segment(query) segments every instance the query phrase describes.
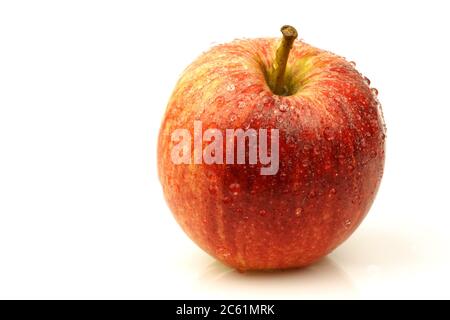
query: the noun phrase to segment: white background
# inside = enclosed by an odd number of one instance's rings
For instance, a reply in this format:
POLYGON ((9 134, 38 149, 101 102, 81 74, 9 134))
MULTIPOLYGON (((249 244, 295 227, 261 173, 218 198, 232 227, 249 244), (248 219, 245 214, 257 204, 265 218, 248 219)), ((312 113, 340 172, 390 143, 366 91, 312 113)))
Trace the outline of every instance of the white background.
POLYGON ((0 298, 381 298, 449 298, 450 270, 450 194, 449 113, 450 51, 448 42, 449 6, 447 1, 221 1, 110 1, 1 1, 0 6, 0 298), (159 126, 167 101, 181 71, 198 55, 213 44, 241 37, 279 36, 279 27, 284 24, 295 25, 305 41, 356 61, 359 70, 368 76, 379 90, 388 128, 386 170, 378 196, 367 219, 349 240, 321 262, 306 269, 285 272, 240 274, 220 264, 197 248, 181 231, 164 202, 156 171, 156 143, 159 126))

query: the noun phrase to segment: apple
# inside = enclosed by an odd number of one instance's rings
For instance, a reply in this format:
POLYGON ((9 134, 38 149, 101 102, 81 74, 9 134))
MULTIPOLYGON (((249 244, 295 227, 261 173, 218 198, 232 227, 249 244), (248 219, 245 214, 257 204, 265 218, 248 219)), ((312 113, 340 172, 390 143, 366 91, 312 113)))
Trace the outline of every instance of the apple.
POLYGON ((376 89, 370 87, 370 82, 356 70, 354 64, 339 56, 297 40, 297 31, 292 26, 283 26, 281 39, 267 38, 236 40, 230 43, 218 45, 203 54, 184 71, 170 98, 160 130, 158 144, 158 173, 166 200, 175 218, 190 238, 208 253, 224 263, 240 271, 284 269, 306 266, 328 254, 352 234, 367 214, 375 198, 383 173, 385 153, 385 126, 376 89), (251 141, 267 146, 266 154, 251 151, 251 141), (244 145, 237 142, 239 132, 243 133, 244 145), (182 157, 177 162, 173 154, 182 157), (247 147, 243 153, 238 147, 247 147), (264 172, 271 165, 273 170, 264 172))

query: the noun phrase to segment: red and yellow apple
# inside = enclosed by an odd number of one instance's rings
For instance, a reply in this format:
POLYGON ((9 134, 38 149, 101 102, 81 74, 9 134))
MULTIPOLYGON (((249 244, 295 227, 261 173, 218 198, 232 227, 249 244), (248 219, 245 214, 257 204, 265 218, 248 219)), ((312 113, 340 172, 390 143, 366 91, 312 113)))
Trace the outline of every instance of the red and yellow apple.
MULTIPOLYGON (((356 70, 354 64, 330 52, 318 49, 296 39, 297 35, 294 27, 284 26, 282 39, 269 38, 238 40, 214 47, 202 55, 185 70, 177 84, 169 101, 160 131, 158 145, 158 172, 166 200, 177 221, 192 240, 208 253, 224 263, 241 271, 281 269, 305 266, 328 254, 352 234, 367 214, 378 190, 384 166, 385 129, 376 89, 371 89, 369 81, 356 70), (176 144, 171 134, 178 129, 186 129, 194 136, 194 121, 201 122, 203 131, 210 128, 224 131, 228 129, 279 129, 279 167, 274 175, 261 174, 262 163, 248 163, 235 164, 217 163, 210 164, 194 161, 195 153, 187 155, 193 159, 188 163, 173 163, 171 153, 176 144)), ((200 141, 203 149, 211 142, 200 141)), ((194 149, 195 140, 188 144, 194 149)))

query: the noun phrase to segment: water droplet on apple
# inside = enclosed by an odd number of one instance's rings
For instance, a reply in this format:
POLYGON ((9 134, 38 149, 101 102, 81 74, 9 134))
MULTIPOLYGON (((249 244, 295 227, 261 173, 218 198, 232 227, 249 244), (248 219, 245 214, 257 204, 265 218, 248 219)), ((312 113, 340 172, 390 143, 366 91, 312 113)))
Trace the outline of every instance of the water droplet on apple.
POLYGON ((370 79, 366 77, 364 77, 364 80, 367 85, 370 85, 371 83, 370 79))
POLYGON ((303 167, 305 168, 309 166, 310 162, 308 159, 303 159, 302 164, 303 167))
POLYGON ((233 84, 228 84, 226 88, 228 92, 229 90, 230 92, 235 90, 235 85, 233 84))
POLYGON ((352 223, 353 222, 349 219, 346 219, 344 222, 344 226, 346 229, 350 227, 352 223))
POLYGON ((324 135, 325 139, 329 141, 334 140, 334 137, 332 129, 330 127, 326 127, 324 130, 324 135))
POLYGON ((372 94, 376 97, 378 96, 378 90, 376 88, 372 88, 371 90, 372 94))
POLYGON ((367 146, 367 143, 365 139, 363 138, 362 137, 360 141, 360 145, 363 149, 364 148, 367 146))
POLYGON ((378 100, 377 106, 377 110, 380 116, 383 129, 383 133, 385 134, 387 130, 387 128, 385 122, 384 116, 381 104, 378 100))
POLYGON ((299 207, 299 209, 298 207, 295 211, 295 215, 298 217, 301 216, 302 212, 303 214, 303 209, 299 207))
POLYGON ((214 101, 217 107, 219 108, 223 106, 225 102, 225 98, 222 96, 218 96, 214 101))
POLYGON ((237 107, 241 109, 245 107, 246 106, 246 102, 244 101, 239 101, 237 107))
POLYGON ((217 190, 217 186, 213 184, 211 184, 208 189, 211 194, 216 194, 217 190))
POLYGON ((233 195, 235 196, 239 194, 241 187, 239 183, 233 183, 229 185, 229 189, 232 194, 233 195))
POLYGON ((314 146, 313 150, 314 154, 315 156, 316 154, 316 156, 321 154, 321 151, 319 147, 318 146, 314 146))
POLYGON ((279 107, 278 107, 281 112, 286 112, 288 109, 288 105, 284 104, 280 104, 279 107))
POLYGON ((264 216, 267 214, 266 210, 263 209, 259 211, 259 215, 264 216))
POLYGON ((224 247, 219 247, 217 250, 219 255, 226 258, 227 257, 231 255, 228 249, 224 247))
POLYGON ((223 196, 222 202, 226 204, 231 202, 231 198, 226 196, 224 198, 223 196))
POLYGON ((336 194, 336 190, 337 189, 334 188, 330 189, 329 194, 330 197, 334 196, 336 194))
POLYGON ((352 61, 348 62, 354 67, 356 67, 356 62, 352 61))
POLYGON ((338 161, 340 165, 345 165, 346 163, 346 159, 345 155, 340 154, 339 156, 338 154, 338 161))

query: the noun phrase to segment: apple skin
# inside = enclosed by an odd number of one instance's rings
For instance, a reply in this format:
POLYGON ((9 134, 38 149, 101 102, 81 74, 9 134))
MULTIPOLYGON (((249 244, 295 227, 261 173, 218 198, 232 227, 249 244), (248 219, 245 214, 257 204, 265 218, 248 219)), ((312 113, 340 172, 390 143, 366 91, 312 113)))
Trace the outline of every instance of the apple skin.
POLYGON ((266 81, 279 42, 277 38, 238 40, 214 47, 202 55, 185 70, 176 86, 168 104, 160 131, 158 145, 158 172, 166 200, 176 219, 188 236, 204 250, 224 263, 241 271, 282 269, 306 266, 328 254, 352 234, 367 214, 374 200, 383 174, 385 150, 385 126, 375 89, 370 88, 369 81, 356 70, 353 64, 334 54, 313 47, 301 41, 295 41, 288 60, 286 78, 295 93, 290 96, 278 96, 273 94, 266 81), (279 170, 276 175, 260 175, 261 165, 194 164, 188 165, 174 165, 171 160, 171 133, 178 128, 188 128, 193 136, 193 120, 202 120, 203 129, 276 128, 280 129, 279 170))

